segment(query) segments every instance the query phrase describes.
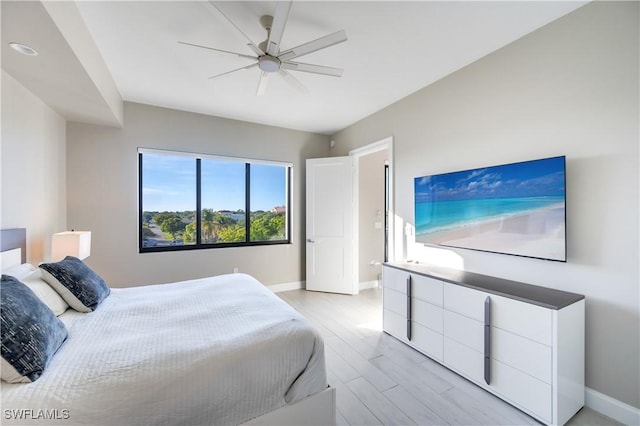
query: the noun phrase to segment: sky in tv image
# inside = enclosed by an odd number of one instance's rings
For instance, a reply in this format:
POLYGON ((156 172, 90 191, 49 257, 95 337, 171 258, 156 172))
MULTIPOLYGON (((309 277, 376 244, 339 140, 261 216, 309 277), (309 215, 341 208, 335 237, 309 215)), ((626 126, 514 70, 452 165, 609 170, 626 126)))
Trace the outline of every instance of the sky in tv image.
POLYGON ((517 163, 423 177, 415 179, 416 203, 492 198, 510 198, 543 196, 564 197, 565 190, 564 157, 556 157, 548 159, 517 163))
POLYGON ((414 178, 416 242, 443 245, 563 261, 566 257, 565 238, 565 156, 414 178))

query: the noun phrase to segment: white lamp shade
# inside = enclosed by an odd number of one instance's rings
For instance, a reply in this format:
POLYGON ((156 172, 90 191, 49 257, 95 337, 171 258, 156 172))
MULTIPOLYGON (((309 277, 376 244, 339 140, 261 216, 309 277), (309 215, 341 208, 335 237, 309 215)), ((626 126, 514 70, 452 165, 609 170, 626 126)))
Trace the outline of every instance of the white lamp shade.
POLYGON ((52 237, 52 261, 59 261, 63 259, 67 256, 72 256, 83 259, 90 255, 91 239, 91 231, 67 231, 54 234, 52 237))

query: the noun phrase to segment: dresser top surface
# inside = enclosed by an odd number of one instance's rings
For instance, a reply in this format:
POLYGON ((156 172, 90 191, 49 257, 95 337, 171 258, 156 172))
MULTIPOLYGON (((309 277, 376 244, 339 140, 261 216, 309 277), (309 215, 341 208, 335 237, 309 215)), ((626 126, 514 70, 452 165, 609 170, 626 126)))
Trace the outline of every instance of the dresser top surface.
POLYGON ((474 289, 525 302, 551 309, 558 310, 584 299, 584 295, 554 289, 475 273, 446 268, 413 263, 385 263, 385 266, 391 267, 474 289))

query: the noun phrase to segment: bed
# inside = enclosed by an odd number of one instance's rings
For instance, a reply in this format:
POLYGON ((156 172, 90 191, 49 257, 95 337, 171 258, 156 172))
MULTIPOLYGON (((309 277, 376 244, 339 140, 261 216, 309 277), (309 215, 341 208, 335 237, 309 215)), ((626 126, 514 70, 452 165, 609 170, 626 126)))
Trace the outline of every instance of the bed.
MULTIPOLYGON (((41 376, 31 383, 1 383, 2 424, 150 425, 309 424, 335 424, 335 389, 327 386, 323 341, 317 331, 297 312, 251 276, 243 274, 233 274, 175 283, 110 290, 110 294, 89 314, 69 308, 57 317, 65 324, 68 336, 47 365, 41 376)), ((2 265, 3 272, 8 267, 6 259, 2 265)))

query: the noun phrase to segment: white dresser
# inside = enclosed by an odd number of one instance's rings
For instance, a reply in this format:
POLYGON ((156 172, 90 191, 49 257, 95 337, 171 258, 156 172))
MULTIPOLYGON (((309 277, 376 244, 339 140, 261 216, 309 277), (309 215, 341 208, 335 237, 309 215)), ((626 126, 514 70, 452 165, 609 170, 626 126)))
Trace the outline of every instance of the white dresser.
POLYGON ((565 424, 584 404, 584 296, 542 287, 472 273, 441 268, 430 268, 414 264, 385 264, 383 268, 383 330, 492 393, 546 424, 565 424))

